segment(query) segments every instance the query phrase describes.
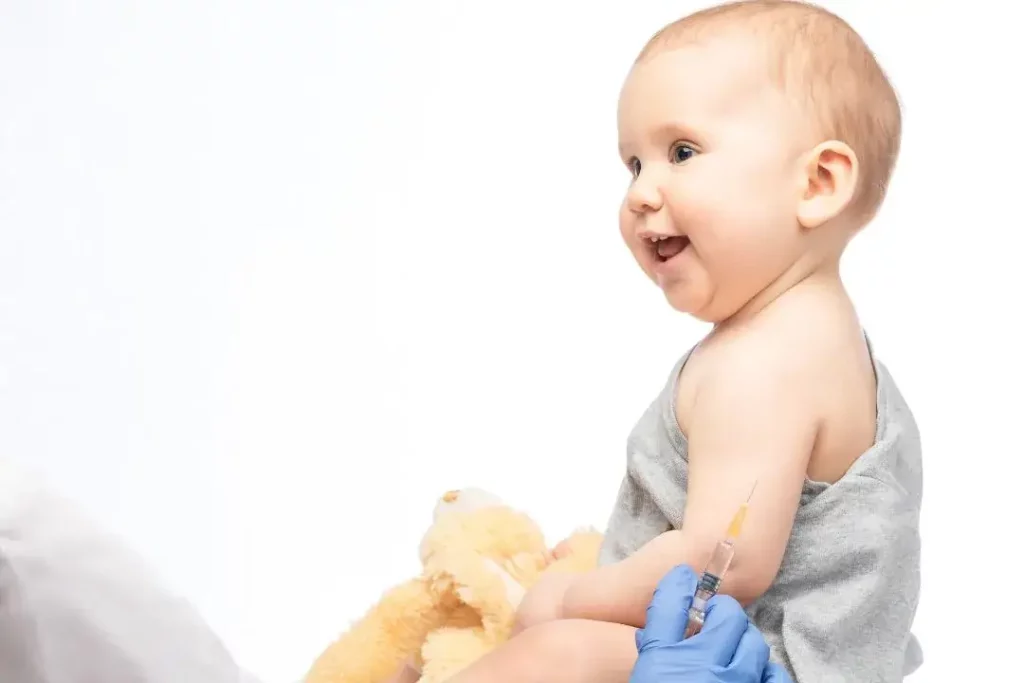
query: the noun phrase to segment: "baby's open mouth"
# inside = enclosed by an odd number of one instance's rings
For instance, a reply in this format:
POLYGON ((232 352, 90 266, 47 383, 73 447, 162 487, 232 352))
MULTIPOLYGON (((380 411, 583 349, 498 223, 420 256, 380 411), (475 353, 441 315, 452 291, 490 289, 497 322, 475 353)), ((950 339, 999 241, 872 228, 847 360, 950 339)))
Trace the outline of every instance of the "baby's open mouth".
POLYGON ((688 237, 684 236, 660 236, 650 240, 650 244, 653 254, 659 262, 665 262, 676 256, 680 253, 689 245, 690 241, 688 237))

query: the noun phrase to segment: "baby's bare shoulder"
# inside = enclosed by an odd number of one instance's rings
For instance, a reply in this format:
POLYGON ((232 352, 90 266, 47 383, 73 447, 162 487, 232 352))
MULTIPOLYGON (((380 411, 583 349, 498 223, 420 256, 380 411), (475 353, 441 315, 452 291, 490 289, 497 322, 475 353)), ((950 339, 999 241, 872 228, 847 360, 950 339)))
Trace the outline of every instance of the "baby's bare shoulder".
POLYGON ((823 398, 839 393, 852 382, 863 385, 863 378, 871 375, 872 369, 864 338, 855 314, 827 299, 808 297, 768 311, 748 323, 712 336, 695 352, 692 372, 682 378, 680 398, 696 399, 699 393, 724 385, 761 394, 785 393, 789 405, 807 404, 807 415, 814 415, 823 398))
POLYGON ((870 446, 874 437, 876 388, 873 365, 863 333, 855 314, 826 300, 803 302, 775 310, 744 327, 723 336, 703 357, 699 381, 692 389, 693 398, 720 393, 722 387, 733 387, 728 400, 716 401, 720 411, 729 412, 729 405, 745 394, 761 397, 762 419, 815 432, 814 447, 807 464, 809 477, 824 480, 836 480, 857 456, 870 446))

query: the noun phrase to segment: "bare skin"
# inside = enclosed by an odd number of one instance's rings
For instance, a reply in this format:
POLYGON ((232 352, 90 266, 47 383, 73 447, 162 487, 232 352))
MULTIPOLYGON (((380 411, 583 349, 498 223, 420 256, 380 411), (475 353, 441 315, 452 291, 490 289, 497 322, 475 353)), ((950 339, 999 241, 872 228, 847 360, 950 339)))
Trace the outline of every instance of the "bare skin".
POLYGON ((636 659, 635 628, 617 624, 583 620, 561 620, 543 623, 527 629, 487 656, 475 662, 462 672, 451 679, 449 683, 473 683, 477 681, 515 681, 519 683, 570 683, 586 681, 590 683, 622 683, 627 681, 636 659))
POLYGON ((406 663, 390 678, 385 681, 385 683, 417 683, 420 677, 419 672, 414 669, 409 663, 406 663))

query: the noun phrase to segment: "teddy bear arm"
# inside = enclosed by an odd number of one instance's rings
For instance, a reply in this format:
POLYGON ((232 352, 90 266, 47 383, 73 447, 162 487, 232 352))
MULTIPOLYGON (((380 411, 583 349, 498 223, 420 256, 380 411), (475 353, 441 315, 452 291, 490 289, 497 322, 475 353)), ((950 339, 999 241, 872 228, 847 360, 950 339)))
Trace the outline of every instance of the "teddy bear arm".
POLYGON ((515 612, 526 590, 494 561, 474 553, 447 554, 443 559, 444 570, 440 573, 452 582, 455 592, 463 602, 477 610, 481 617, 484 629, 493 634, 506 634, 511 630, 515 616, 515 612))

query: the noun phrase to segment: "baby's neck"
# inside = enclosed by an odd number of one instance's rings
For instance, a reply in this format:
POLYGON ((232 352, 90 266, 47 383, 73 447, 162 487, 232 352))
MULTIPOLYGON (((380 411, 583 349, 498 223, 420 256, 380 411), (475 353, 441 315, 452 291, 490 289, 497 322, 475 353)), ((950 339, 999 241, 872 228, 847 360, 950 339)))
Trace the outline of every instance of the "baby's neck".
POLYGON ((747 324, 768 309, 778 305, 785 299, 809 290, 822 291, 830 291, 845 299, 848 298, 839 273, 838 262, 817 263, 814 267, 801 267, 801 263, 796 264, 750 300, 733 315, 715 325, 713 329, 716 333, 747 324))

